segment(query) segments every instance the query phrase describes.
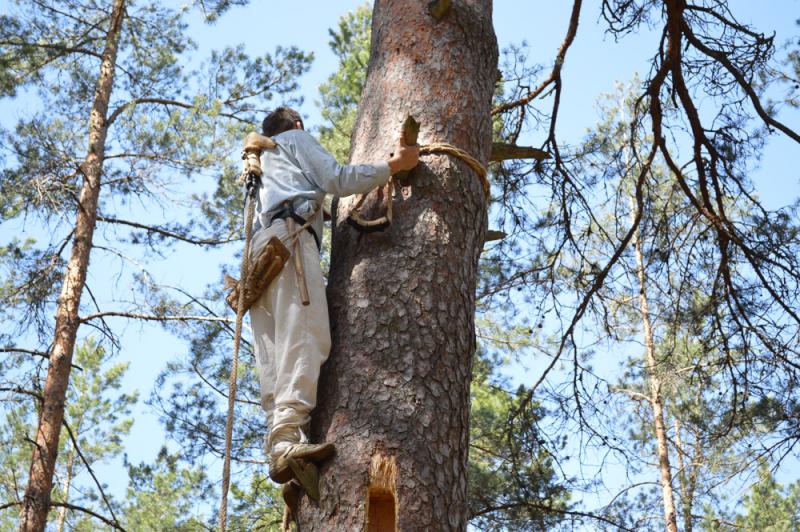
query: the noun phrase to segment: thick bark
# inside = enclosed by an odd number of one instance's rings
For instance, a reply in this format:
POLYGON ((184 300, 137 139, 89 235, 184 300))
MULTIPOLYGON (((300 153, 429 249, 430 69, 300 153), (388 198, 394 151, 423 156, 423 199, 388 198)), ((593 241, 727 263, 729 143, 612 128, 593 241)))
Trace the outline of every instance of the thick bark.
MULTIPOLYGON (((480 178, 461 161, 447 156, 427 156, 396 191, 393 224, 385 233, 360 234, 343 222, 352 199, 339 201, 328 290, 334 349, 323 370, 312 433, 314 439, 336 442, 338 454, 321 470, 321 503, 317 505, 304 498, 299 513, 300 530, 465 530, 467 522, 466 478, 469 428, 469 390, 472 358, 475 350, 474 324, 475 290, 479 259, 486 227, 486 202, 480 178)), ((496 41, 491 22, 491 0, 464 0, 453 4, 438 21, 426 10, 427 2, 378 0, 373 13, 371 57, 351 151, 351 161, 384 160, 393 149, 403 120, 409 113, 421 123, 419 143, 447 142, 467 151, 485 164, 491 152, 491 105, 497 62, 496 41)))
POLYGON ((89 261, 96 218, 107 130, 106 120, 113 83, 118 41, 125 9, 125 0, 114 0, 92 108, 89 119, 89 145, 87 154, 81 166, 84 178, 80 195, 71 254, 66 270, 56 312, 55 333, 43 395, 43 402, 33 451, 28 484, 20 517, 20 531, 44 531, 50 503, 50 495, 64 411, 65 400, 79 320, 79 307, 89 261))

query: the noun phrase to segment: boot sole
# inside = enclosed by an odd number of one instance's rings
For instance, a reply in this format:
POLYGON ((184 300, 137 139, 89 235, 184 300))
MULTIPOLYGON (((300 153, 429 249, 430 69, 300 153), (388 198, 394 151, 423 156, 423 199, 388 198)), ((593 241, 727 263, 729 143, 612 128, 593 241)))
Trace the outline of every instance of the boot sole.
MULTIPOLYGON (((298 453, 292 454, 292 458, 306 460, 316 463, 323 461, 330 457, 336 448, 333 443, 319 445, 315 450, 304 453, 298 453)), ((283 484, 290 481, 294 475, 286 459, 278 459, 274 465, 269 467, 269 476, 275 483, 283 484)))

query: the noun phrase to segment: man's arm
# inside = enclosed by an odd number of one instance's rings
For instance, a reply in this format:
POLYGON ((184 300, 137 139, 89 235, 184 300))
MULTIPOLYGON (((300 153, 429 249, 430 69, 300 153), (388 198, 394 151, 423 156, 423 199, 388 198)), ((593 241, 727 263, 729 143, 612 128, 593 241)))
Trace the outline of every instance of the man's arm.
POLYGON ((296 135, 296 156, 303 167, 313 175, 309 176, 321 190, 337 196, 347 196, 352 194, 363 193, 375 187, 385 184, 393 174, 403 170, 410 170, 418 163, 419 149, 418 145, 406 146, 402 141, 402 137, 395 153, 388 161, 375 164, 341 165, 309 134, 305 133, 296 135))

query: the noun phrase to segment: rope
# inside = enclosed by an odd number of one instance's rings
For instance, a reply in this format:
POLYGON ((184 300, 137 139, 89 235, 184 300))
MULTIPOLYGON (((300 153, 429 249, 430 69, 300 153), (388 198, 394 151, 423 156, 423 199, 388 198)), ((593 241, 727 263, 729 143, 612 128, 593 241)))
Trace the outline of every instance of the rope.
MULTIPOLYGON (((229 383, 227 419, 226 423, 225 446, 223 470, 222 489, 219 514, 219 532, 225 532, 227 523, 227 499, 230 482, 230 459, 232 443, 233 418, 236 392, 237 390, 238 358, 241 340, 241 335, 244 312, 244 299, 245 290, 240 290, 237 305, 232 366, 229 383)), ((240 271, 240 279, 246 279, 250 268, 249 255, 252 236, 252 230, 255 207, 255 200, 256 183, 249 180, 258 178, 251 173, 248 178, 246 199, 245 244, 240 271)))
MULTIPOLYGON (((490 196, 490 183, 487 177, 488 171, 481 163, 466 151, 446 143, 433 143, 420 146, 420 155, 437 154, 445 154, 459 158, 469 166, 478 176, 481 180, 486 198, 490 196)), ((363 194, 351 208, 347 221, 359 231, 366 232, 383 231, 391 224, 392 216, 393 178, 386 184, 387 190, 387 215, 374 220, 365 220, 358 211, 368 194, 363 194)))
POLYGON ((490 183, 487 177, 488 171, 479 161, 466 151, 446 143, 433 143, 420 146, 420 155, 433 154, 447 154, 458 158, 465 162, 481 179, 485 194, 488 198, 490 191, 490 183))

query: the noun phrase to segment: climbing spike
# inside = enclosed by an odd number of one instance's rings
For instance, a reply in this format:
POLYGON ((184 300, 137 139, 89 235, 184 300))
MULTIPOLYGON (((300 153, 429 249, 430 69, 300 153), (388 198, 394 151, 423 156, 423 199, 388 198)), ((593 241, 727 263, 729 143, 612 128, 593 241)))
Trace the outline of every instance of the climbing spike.
POLYGON ((319 472, 317 466, 312 462, 300 459, 289 458, 288 463, 296 480, 297 480, 306 492, 309 497, 317 503, 320 497, 319 488, 319 472))

